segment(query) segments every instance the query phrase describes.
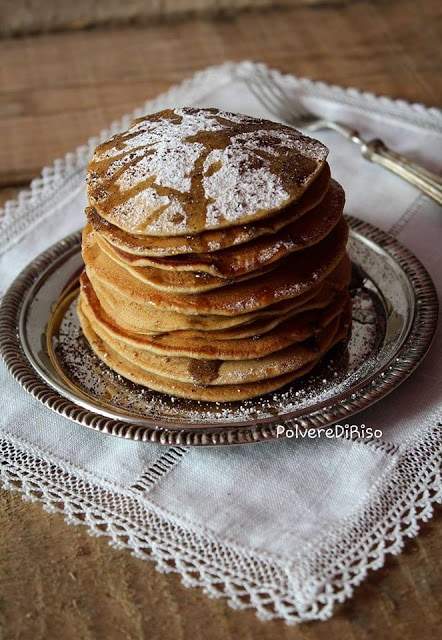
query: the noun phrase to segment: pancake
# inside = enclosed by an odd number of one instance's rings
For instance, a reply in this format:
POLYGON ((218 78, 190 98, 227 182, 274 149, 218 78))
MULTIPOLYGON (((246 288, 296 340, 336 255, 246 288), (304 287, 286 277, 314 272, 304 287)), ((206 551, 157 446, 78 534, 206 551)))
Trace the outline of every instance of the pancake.
MULTIPOLYGON (((266 267, 287 255, 314 245, 328 235, 341 218, 345 199, 343 189, 333 180, 326 195, 318 206, 304 216, 294 222, 286 224, 279 232, 262 236, 233 248, 197 254, 182 254, 165 258, 137 257, 113 247, 96 233, 97 240, 103 250, 113 259, 130 270, 134 276, 165 289, 168 282, 167 276, 157 273, 158 269, 172 271, 175 277, 184 271, 196 272, 199 279, 206 278, 204 285, 207 289, 222 285, 223 280, 212 281, 206 274, 222 278, 239 278, 266 267)), ((195 287, 199 286, 197 281, 195 287)))
POLYGON ((338 294, 346 289, 351 276, 351 267, 350 262, 346 256, 332 273, 321 283, 293 300, 284 301, 268 307, 264 311, 242 315, 243 322, 220 328, 219 326, 224 317, 211 316, 212 325, 204 328, 188 328, 171 332, 147 332, 137 331, 136 327, 126 325, 120 321, 116 323, 100 303, 84 271, 80 279, 81 284, 80 299, 83 298, 86 305, 92 308, 93 315, 106 324, 124 340, 143 340, 143 336, 153 337, 157 346, 166 343, 170 349, 175 342, 181 343, 183 339, 211 344, 213 340, 235 340, 243 338, 251 338, 255 339, 273 329, 286 320, 298 314, 318 309, 322 309, 331 303, 338 294))
POLYGON ((191 383, 198 382, 209 385, 240 384, 258 381, 264 378, 275 377, 300 368, 316 358, 328 348, 330 342, 336 334, 341 318, 334 317, 328 325, 316 334, 314 341, 300 341, 265 355, 243 359, 236 358, 231 360, 218 359, 195 358, 186 356, 165 356, 145 350, 138 349, 121 342, 106 331, 103 325, 96 325, 93 329, 97 336, 102 339, 104 343, 128 361, 133 362, 150 373, 171 377, 182 382, 191 383), (201 370, 212 371, 208 380, 199 379, 196 373, 199 363, 201 370))
POLYGON ((135 235, 123 230, 101 217, 93 206, 87 206, 85 212, 89 221, 97 232, 114 247, 135 256, 155 256, 159 257, 190 253, 200 253, 216 251, 231 247, 235 247, 264 235, 274 233, 282 228, 287 224, 296 220, 318 205, 328 191, 330 180, 330 168, 326 162, 323 168, 310 187, 299 200, 270 216, 244 225, 234 225, 230 227, 217 230, 206 230, 194 235, 154 237, 142 235, 135 235))
POLYGON ((224 335, 218 339, 211 333, 209 342, 207 333, 183 331, 150 335, 129 333, 115 325, 99 304, 91 286, 82 287, 82 294, 79 304, 79 312, 87 318, 95 332, 111 344, 116 341, 123 349, 126 345, 141 353, 145 352, 172 357, 181 356, 210 359, 239 360, 263 357, 297 342, 301 342, 315 336, 341 313, 347 302, 347 296, 344 290, 331 296, 325 304, 323 295, 317 305, 312 304, 298 312, 288 314, 265 331, 241 338, 237 337, 229 338, 224 335))
MULTIPOLYGON (((115 311, 118 306, 118 296, 109 291, 102 290, 96 284, 93 288, 94 294, 99 299, 99 303, 103 311, 108 315, 112 322, 126 332, 130 333, 150 335, 164 334, 173 331, 190 331, 189 336, 199 334, 205 336, 209 342, 214 335, 218 340, 220 333, 229 338, 228 332, 234 333, 238 336, 244 337, 256 335, 251 325, 258 322, 276 324, 286 316, 298 311, 314 308, 321 296, 326 296, 329 302, 335 292, 345 287, 350 277, 350 263, 348 256, 344 256, 334 270, 322 281, 296 297, 280 301, 262 309, 241 314, 229 315, 187 314, 150 307, 141 306, 134 303, 126 303, 125 307, 126 311, 124 315, 115 311)), ((92 287, 85 270, 81 277, 81 286, 80 297, 86 287, 92 287)), ((83 294, 88 296, 87 291, 83 294)))
POLYGON ((241 385, 226 385, 217 387, 202 385, 200 381, 196 384, 187 384, 170 377, 165 377, 148 372, 136 364, 125 359, 102 341, 91 328, 87 320, 83 318, 82 323, 83 333, 96 355, 115 371, 127 379, 146 387, 176 397, 213 402, 226 402, 237 401, 268 393, 283 386, 297 378, 307 374, 319 362, 319 358, 294 373, 287 374, 267 380, 241 385))
POLYGON ((193 381, 184 383, 175 373, 176 366, 169 369, 166 358, 157 363, 156 368, 161 369, 165 375, 149 370, 145 362, 140 365, 136 353, 131 353, 128 360, 94 332, 86 318, 82 319, 83 332, 95 353, 114 370, 133 382, 173 396, 213 402, 230 402, 249 398, 271 392, 309 373, 322 359, 325 353, 348 335, 351 316, 348 307, 346 313, 330 328, 322 334, 320 346, 317 344, 283 350, 272 358, 245 362, 239 367, 237 362, 232 366, 225 362, 198 360, 189 359, 182 363, 180 374, 187 367, 188 377, 193 381), (168 369, 173 375, 167 375, 168 369), (286 371, 280 375, 277 371, 286 371), (254 380, 247 383, 243 380, 254 380))
POLYGON ((116 313, 122 318, 129 312, 129 304, 139 307, 139 314, 147 315, 154 308, 166 311, 175 311, 190 315, 239 315, 263 308, 281 300, 296 297, 326 277, 344 256, 348 232, 347 223, 342 218, 329 235, 313 247, 293 254, 281 262, 269 273, 197 295, 164 293, 130 276, 127 271, 108 258, 95 242, 83 249, 83 254, 86 266, 86 272, 100 299, 100 290, 105 296, 112 297, 116 313))
POLYGON ((102 218, 131 234, 155 236, 180 236, 245 224, 263 218, 300 198, 320 172, 326 161, 328 150, 323 144, 290 127, 269 121, 212 109, 179 108, 166 110, 133 121, 128 131, 118 134, 98 146, 88 167, 86 180, 88 200, 102 218))
MULTIPOLYGON (((206 270, 195 270, 183 269, 177 265, 166 270, 155 266, 145 266, 141 267, 135 266, 122 257, 121 252, 117 251, 98 234, 93 229, 89 223, 83 231, 83 248, 96 242, 100 250, 112 261, 127 271, 129 276, 147 284, 158 290, 171 293, 198 293, 225 286, 231 282, 232 278, 213 275, 206 270)), ((234 280, 239 281, 245 280, 256 275, 256 273, 243 272, 234 280)), ((263 264, 258 273, 263 274, 271 269, 271 265, 263 264)))
POLYGON ((86 179, 88 199, 87 219, 82 238, 83 269, 77 311, 84 336, 97 356, 118 374, 154 390, 179 397, 212 402, 231 402, 271 392, 309 373, 339 341, 347 340, 351 329, 351 301, 349 291, 351 264, 347 251, 348 225, 343 214, 345 199, 343 188, 332 179, 325 146, 288 126, 214 109, 172 108, 135 120, 127 130, 98 146, 89 165, 86 179))

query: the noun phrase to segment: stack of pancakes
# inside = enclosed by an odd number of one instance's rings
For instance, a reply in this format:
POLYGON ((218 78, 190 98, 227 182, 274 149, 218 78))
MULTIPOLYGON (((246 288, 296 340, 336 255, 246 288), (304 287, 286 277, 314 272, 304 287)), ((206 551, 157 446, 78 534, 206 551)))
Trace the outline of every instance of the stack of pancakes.
POLYGON ((179 108, 166 110, 134 121, 128 130, 98 146, 88 167, 87 184, 89 203, 83 238, 84 263, 78 309, 83 332, 95 352, 111 368, 132 381, 175 396, 219 402, 239 400, 270 392, 309 372, 335 344, 348 336, 352 317, 349 297, 350 261, 346 251, 348 228, 343 216, 344 192, 331 177, 325 146, 284 125, 212 109, 179 108))

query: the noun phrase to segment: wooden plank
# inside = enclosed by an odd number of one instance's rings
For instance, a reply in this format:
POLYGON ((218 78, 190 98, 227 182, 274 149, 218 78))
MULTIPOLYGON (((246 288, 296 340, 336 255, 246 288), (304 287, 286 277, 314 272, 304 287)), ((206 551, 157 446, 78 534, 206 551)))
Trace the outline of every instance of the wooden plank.
POLYGON ((0 41, 0 56, 3 62, 0 72, 0 184, 21 183, 38 174, 41 168, 84 142, 115 119, 205 66, 220 63, 227 59, 260 59, 269 64, 300 75, 431 105, 439 105, 442 97, 442 50, 437 44, 437 31, 441 24, 439 3, 433 0, 424 3, 425 11, 412 0, 387 4, 357 3, 342 7, 304 7, 269 13, 243 14, 229 21, 192 20, 143 29, 126 28, 109 31, 85 31, 0 41))
MULTIPOLYGON (((106 25, 131 24, 143 25, 169 19, 175 19, 185 16, 225 17, 234 15, 241 11, 307 4, 324 4, 324 0, 245 0, 168 0, 164 2, 147 2, 143 0, 131 0, 131 2, 122 2, 118 0, 77 0, 73 2, 69 0, 27 0, 26 2, 18 0, 3 0, 2 11, 2 19, 0 23, 0 36, 5 36, 31 34, 72 29, 79 29, 106 25)), ((341 4, 347 2, 352 0, 341 0, 341 4)))
POLYGON ((441 553, 442 518, 424 525, 421 535, 407 543, 405 551, 399 557, 389 557, 384 568, 371 574, 356 590, 354 598, 339 606, 331 620, 291 627, 280 621, 260 622, 252 610, 233 611, 224 599, 210 600, 199 588, 185 589, 177 575, 156 573, 153 563, 135 558, 128 552, 112 549, 105 538, 90 537, 84 527, 66 526, 61 515, 45 513, 39 504, 23 502, 17 494, 0 490, 0 511, 3 515, 0 554, 1 583, 0 636, 3 640, 79 640, 143 640, 148 639, 175 640, 179 638, 197 640, 363 640, 439 640, 442 605, 440 585, 442 580, 441 553))

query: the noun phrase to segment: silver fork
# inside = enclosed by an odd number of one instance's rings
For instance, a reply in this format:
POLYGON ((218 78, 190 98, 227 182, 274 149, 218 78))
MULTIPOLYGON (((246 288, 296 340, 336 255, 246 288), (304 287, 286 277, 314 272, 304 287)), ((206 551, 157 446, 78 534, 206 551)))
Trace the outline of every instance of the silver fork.
POLYGON ((439 176, 391 150, 379 139, 374 139, 367 142, 360 137, 357 131, 338 122, 323 119, 308 111, 293 100, 271 74, 258 68, 254 76, 242 78, 250 90, 264 107, 277 118, 294 127, 308 130, 312 132, 323 129, 332 129, 359 146, 362 156, 368 160, 382 166, 403 178, 442 205, 442 177, 439 176))

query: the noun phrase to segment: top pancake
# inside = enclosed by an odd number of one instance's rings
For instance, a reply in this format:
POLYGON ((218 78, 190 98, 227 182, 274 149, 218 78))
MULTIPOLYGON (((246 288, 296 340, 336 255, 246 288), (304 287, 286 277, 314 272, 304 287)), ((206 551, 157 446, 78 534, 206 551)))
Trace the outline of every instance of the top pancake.
POLYGON ((319 205, 323 200, 329 189, 331 181, 331 174, 329 166, 326 162, 321 171, 314 181, 299 199, 268 217, 257 220, 244 225, 237 224, 224 229, 207 230, 197 234, 191 234, 183 236, 144 236, 128 233, 105 220, 90 206, 86 208, 86 214, 95 231, 118 250, 134 255, 134 259, 148 257, 165 257, 184 254, 197 254, 222 250, 227 248, 239 246, 262 236, 275 233, 280 230, 286 225, 297 220, 319 205))
POLYGON ((239 114, 233 114, 213 109, 180 108, 166 110, 135 120, 127 131, 98 146, 88 167, 87 186, 89 202, 101 218, 130 234, 144 236, 170 237, 181 236, 246 224, 266 217, 300 198, 324 167, 328 152, 325 146, 288 126, 239 114))

